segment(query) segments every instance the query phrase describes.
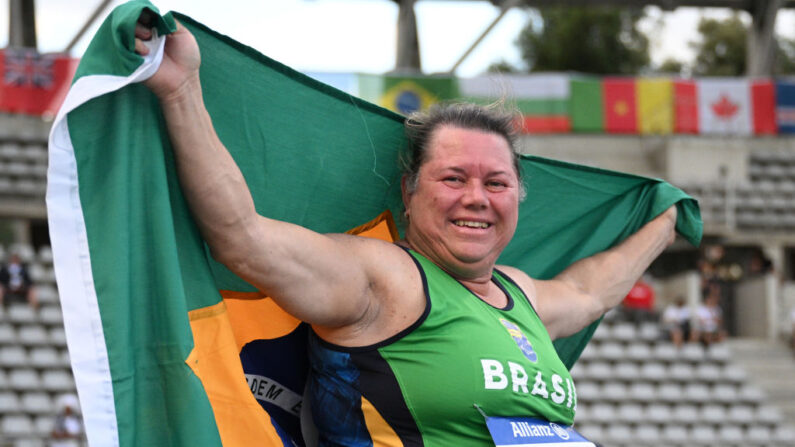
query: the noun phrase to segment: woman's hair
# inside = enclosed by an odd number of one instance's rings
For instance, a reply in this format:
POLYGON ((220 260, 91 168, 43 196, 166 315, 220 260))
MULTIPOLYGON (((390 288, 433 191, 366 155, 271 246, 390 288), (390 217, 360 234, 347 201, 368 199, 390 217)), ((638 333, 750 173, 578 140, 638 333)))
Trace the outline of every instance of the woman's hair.
POLYGON ((468 103, 451 103, 447 104, 435 104, 426 111, 412 113, 405 121, 405 131, 408 142, 408 149, 401 155, 401 161, 403 172, 407 179, 407 188, 409 192, 413 192, 417 186, 420 167, 426 160, 429 143, 435 131, 445 125, 449 125, 466 129, 478 130, 499 135, 505 139, 509 146, 515 171, 519 181, 520 200, 524 199, 525 193, 519 155, 516 151, 516 126, 518 114, 506 111, 500 103, 484 106, 468 103))

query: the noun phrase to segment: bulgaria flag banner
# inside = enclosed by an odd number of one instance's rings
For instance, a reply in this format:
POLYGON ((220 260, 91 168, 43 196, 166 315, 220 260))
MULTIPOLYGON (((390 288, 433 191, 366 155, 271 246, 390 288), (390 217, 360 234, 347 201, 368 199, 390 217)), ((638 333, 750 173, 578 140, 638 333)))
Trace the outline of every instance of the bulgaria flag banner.
MULTIPOLYGON (((90 446, 304 446, 301 427, 304 386, 308 371, 305 346, 308 327, 282 311, 274 302, 212 259, 190 214, 178 182, 171 145, 157 99, 141 82, 158 70, 166 35, 175 29, 175 17, 195 35, 202 53, 201 79, 206 106, 221 140, 239 165, 261 214, 323 232, 346 232, 389 240, 398 238, 402 222, 392 222, 390 215, 402 215, 398 153, 404 146, 403 117, 311 79, 180 14, 158 16, 151 54, 143 58, 134 53, 134 26, 144 7, 159 12, 149 2, 137 1, 118 6, 97 31, 78 68, 72 87, 54 121, 50 136, 47 204, 55 267, 70 356, 90 446)), ((529 196, 520 206, 519 230, 499 261, 547 279, 575 261, 615 245, 675 202, 679 210, 677 229, 690 243, 699 244, 702 224, 696 202, 666 182, 532 157, 522 159, 529 196)), ((556 347, 564 362, 571 368, 596 327, 595 323, 575 336, 557 341, 556 347)))
POLYGON ((750 84, 748 80, 732 78, 716 78, 697 80, 697 96, 699 116, 699 134, 748 135, 753 134, 753 126, 751 110, 751 99, 750 84))
POLYGON ((567 75, 562 74, 522 75, 485 76, 459 79, 459 88, 461 97, 465 100, 481 104, 487 104, 505 99, 511 104, 515 103, 523 117, 522 131, 529 134, 544 133, 565 133, 571 131, 571 124, 569 115, 570 82, 567 75))

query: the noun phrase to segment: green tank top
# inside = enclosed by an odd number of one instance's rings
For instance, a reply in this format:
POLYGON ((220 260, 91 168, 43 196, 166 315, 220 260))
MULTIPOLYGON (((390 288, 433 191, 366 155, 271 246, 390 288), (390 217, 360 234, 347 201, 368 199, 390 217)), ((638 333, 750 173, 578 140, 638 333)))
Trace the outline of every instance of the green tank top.
POLYGON ((493 445, 483 417, 476 409, 475 404, 490 416, 533 417, 568 425, 572 425, 577 399, 572 377, 557 355, 547 331, 522 291, 510 278, 496 270, 492 280, 507 294, 508 304, 502 310, 489 305, 436 265, 418 253, 409 251, 420 269, 427 300, 425 313, 416 323, 399 334, 374 346, 359 348, 346 348, 332 345, 315 337, 309 346, 313 372, 310 386, 314 418, 321 434, 321 443, 340 445, 364 445, 357 442, 342 441, 357 426, 356 417, 362 417, 359 428, 365 432, 355 436, 369 436, 376 446, 386 435, 373 421, 373 408, 392 429, 403 445, 448 446, 480 446, 493 445), (350 405, 338 401, 343 399, 358 401, 350 405))

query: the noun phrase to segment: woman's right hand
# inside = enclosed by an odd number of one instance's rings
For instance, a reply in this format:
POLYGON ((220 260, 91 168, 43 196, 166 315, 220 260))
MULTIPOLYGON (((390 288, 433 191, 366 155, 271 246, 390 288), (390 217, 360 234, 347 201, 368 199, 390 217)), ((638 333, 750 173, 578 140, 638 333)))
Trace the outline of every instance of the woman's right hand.
MULTIPOLYGON (((182 24, 177 21, 177 30, 166 37, 165 49, 163 59, 156 73, 143 83, 163 101, 175 99, 191 88, 199 88, 199 68, 201 61, 199 47, 194 37, 182 24)), ((135 32, 135 52, 141 55, 147 55, 151 51, 143 42, 150 40, 153 36, 152 24, 153 20, 153 12, 144 9, 136 25, 135 32)))

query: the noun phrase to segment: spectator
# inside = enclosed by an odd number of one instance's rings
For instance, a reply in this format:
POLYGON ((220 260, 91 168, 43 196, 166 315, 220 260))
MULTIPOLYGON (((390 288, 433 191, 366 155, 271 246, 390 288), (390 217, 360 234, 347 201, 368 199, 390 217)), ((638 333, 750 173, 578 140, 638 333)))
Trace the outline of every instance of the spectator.
POLYGON ((51 436, 52 440, 50 447, 75 447, 79 446, 83 433, 82 423, 77 413, 78 407, 78 400, 75 395, 71 394, 62 396, 58 402, 58 411, 51 436))
POLYGON ((690 310, 685 304, 685 299, 680 296, 676 298, 673 304, 669 304, 665 309, 661 318, 663 329, 670 339, 677 347, 681 347, 685 339, 688 339, 690 331, 690 310))
POLYGON ((655 293, 650 284, 643 279, 639 279, 625 297, 622 303, 622 310, 633 323, 638 323, 652 319, 655 300, 655 293))
POLYGON ((714 282, 710 282, 705 289, 705 295, 703 303, 696 311, 696 327, 691 336, 691 340, 696 341, 700 341, 706 345, 723 341, 726 336, 723 321, 723 313, 720 304, 720 285, 714 282))
POLYGON ((26 300, 32 308, 37 309, 38 305, 31 279, 26 266, 22 262, 18 255, 15 253, 10 256, 9 263, 0 268, 0 305, 4 304, 6 300, 26 300))

